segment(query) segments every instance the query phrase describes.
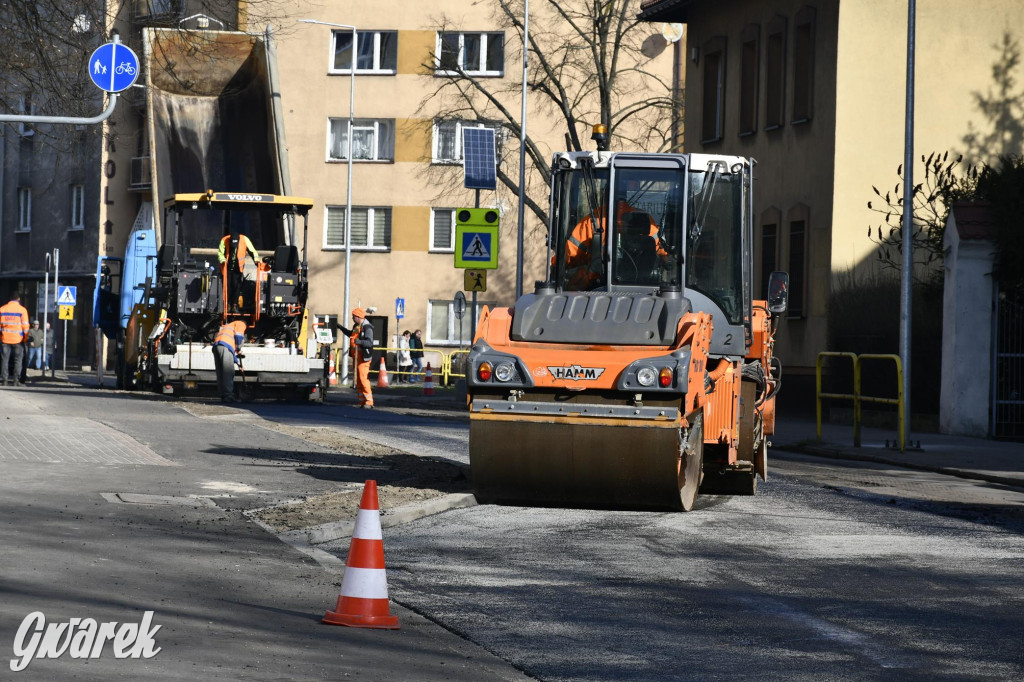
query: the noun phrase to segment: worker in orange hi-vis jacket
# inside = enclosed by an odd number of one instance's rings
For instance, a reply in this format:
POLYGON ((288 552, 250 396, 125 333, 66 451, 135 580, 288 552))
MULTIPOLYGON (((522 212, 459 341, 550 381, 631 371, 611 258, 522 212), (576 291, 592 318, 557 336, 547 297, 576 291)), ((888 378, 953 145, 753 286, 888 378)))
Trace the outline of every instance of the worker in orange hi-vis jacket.
POLYGON ((2 365, 0 369, 0 385, 7 385, 9 375, 8 369, 12 353, 14 358, 14 365, 13 374, 10 378, 11 384, 24 385, 21 379, 25 350, 24 344, 29 332, 29 315, 27 310, 20 302, 20 293, 15 291, 8 303, 0 307, 0 340, 2 340, 2 352, 0 358, 2 365))
POLYGON ((215 336, 212 349, 215 359, 215 366, 218 388, 222 402, 232 403, 237 401, 234 395, 234 365, 238 363, 242 356, 240 352, 244 341, 244 335, 247 327, 244 322, 237 320, 221 326, 215 336))
POLYGON ((366 312, 361 308, 354 308, 352 312, 353 325, 352 330, 339 325, 339 329, 350 338, 350 352, 355 365, 355 385, 357 393, 359 408, 371 409, 374 403, 369 376, 370 367, 374 342, 373 335, 373 328, 370 322, 366 320, 366 312))
MULTIPOLYGON (((568 277, 567 285, 570 290, 587 291, 602 284, 604 274, 600 254, 593 253, 595 232, 593 217, 588 214, 578 222, 566 240, 565 253, 565 261, 568 277)), ((648 214, 639 211, 623 201, 618 201, 615 220, 621 223, 628 214, 644 215, 648 224, 643 226, 645 231, 654 239, 657 255, 667 259, 668 254, 661 244, 658 226, 648 214)), ((601 244, 606 244, 608 239, 606 214, 608 209, 603 205, 595 212, 604 236, 601 244)))

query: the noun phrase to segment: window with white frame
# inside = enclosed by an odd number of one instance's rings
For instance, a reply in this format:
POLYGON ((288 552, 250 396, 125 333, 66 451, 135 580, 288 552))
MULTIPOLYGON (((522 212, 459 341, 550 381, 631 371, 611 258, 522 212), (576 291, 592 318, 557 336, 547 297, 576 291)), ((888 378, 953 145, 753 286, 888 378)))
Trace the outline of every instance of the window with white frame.
POLYGON ((454 253, 455 224, 454 208, 433 208, 431 216, 430 237, 430 251, 435 252, 454 253))
MULTIPOLYGON (((354 119, 352 127, 353 148, 353 161, 394 161, 394 119, 354 119)), ((348 139, 348 126, 349 122, 347 118, 330 118, 329 122, 328 141, 328 159, 332 161, 347 160, 349 148, 348 139)))
POLYGON ((468 127, 490 128, 495 130, 495 144, 496 164, 500 161, 503 128, 499 125, 473 121, 448 120, 444 121, 435 120, 433 130, 432 157, 433 163, 442 163, 461 164, 464 160, 462 129, 468 127))
POLYGON ((438 32, 435 59, 435 74, 440 75, 456 75, 461 71, 468 75, 491 76, 504 76, 504 33, 462 32, 446 32, 438 32))
MULTIPOLYGON (((469 343, 472 339, 471 316, 468 307, 461 320, 455 317, 453 300, 430 300, 428 304, 428 314, 426 335, 428 344, 437 345, 456 345, 469 343), (461 323, 461 338, 460 335, 460 321, 461 323)), ((493 308, 497 303, 493 301, 478 301, 476 307, 476 318, 479 322, 483 308, 487 306, 493 308)))
MULTIPOLYGON (((394 75, 397 71, 397 53, 398 31, 365 31, 357 30, 358 44, 356 55, 356 74, 394 75)), ((352 61, 352 32, 348 30, 335 30, 333 34, 333 45, 332 62, 328 73, 350 73, 352 61)))
POLYGON ((80 184, 71 185, 70 192, 70 209, 71 223, 69 229, 74 230, 80 230, 84 229, 84 186, 80 184))
MULTIPOLYGON (((385 251, 389 249, 391 244, 391 222, 392 212, 390 207, 360 207, 352 206, 351 248, 361 250, 376 250, 385 251)), ((345 248, 345 224, 346 206, 327 206, 324 246, 325 250, 345 248)))
POLYGON ((18 189, 18 207, 19 211, 18 226, 18 231, 31 231, 32 205, 32 189, 27 187, 22 187, 18 189))

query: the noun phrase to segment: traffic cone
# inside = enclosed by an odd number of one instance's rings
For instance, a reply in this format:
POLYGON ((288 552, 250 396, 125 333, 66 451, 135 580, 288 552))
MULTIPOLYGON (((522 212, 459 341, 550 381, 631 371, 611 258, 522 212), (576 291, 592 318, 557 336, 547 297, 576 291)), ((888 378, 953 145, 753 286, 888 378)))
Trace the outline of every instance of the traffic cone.
POLYGON ((329 374, 328 380, 330 386, 337 386, 339 382, 338 381, 338 377, 336 372, 336 368, 335 355, 330 353, 329 374))
POLYGON ((426 396, 434 396, 434 389, 431 366, 428 361, 425 372, 423 395, 426 396))
POLYGON ((343 581, 335 610, 326 612, 321 622, 329 624, 378 629, 399 629, 398 617, 390 614, 377 490, 375 480, 366 480, 351 540, 343 581))
POLYGON ((378 375, 377 388, 388 388, 389 386, 388 374, 386 369, 385 358, 381 356, 381 360, 380 369, 378 375))

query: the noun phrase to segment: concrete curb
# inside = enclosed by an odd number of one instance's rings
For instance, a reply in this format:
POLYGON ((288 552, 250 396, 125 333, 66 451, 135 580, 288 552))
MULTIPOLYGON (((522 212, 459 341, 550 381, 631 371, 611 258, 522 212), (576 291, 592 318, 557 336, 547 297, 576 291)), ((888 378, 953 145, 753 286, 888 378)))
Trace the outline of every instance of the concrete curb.
MULTIPOLYGON (((394 527, 422 518, 454 509, 470 507, 477 504, 475 497, 469 493, 457 493, 434 498, 425 502, 401 507, 392 510, 382 511, 380 519, 382 528, 394 527)), ((354 520, 336 521, 275 534, 286 543, 294 545, 296 541, 309 545, 314 546, 341 539, 351 536, 354 528, 354 520)))

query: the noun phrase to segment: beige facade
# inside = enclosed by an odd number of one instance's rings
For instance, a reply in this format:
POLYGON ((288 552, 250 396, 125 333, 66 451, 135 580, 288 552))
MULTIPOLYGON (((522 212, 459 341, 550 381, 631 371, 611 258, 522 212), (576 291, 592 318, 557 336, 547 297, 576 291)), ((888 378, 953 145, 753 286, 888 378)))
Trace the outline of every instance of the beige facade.
MULTIPOLYGON (((422 329, 428 346, 458 345, 458 322, 453 320, 451 329, 438 329, 445 316, 436 309, 464 288, 463 270, 454 268, 454 252, 432 241, 433 210, 475 205, 475 191, 462 188, 462 166, 449 166, 446 180, 439 184, 438 173, 446 167, 433 163, 433 115, 443 113, 440 102, 422 103, 440 83, 424 65, 432 64, 437 43, 437 19, 443 16, 453 22, 446 29, 468 32, 494 32, 494 8, 488 3, 469 4, 452 0, 426 4, 393 1, 313 7, 300 18, 356 25, 362 31, 397 31, 397 74, 355 76, 355 119, 395 119, 394 162, 356 162, 352 171, 352 204, 358 207, 375 206, 391 208, 391 247, 382 251, 352 250, 350 305, 377 307, 377 314, 390 317, 389 332, 395 333, 395 298, 405 299, 405 317, 397 329, 422 329)), ((329 73, 332 28, 320 25, 298 24, 279 38, 278 50, 293 193, 312 197, 317 205, 310 217, 311 311, 319 313, 341 313, 345 249, 326 245, 326 207, 345 208, 348 163, 327 159, 328 118, 348 119, 350 76, 329 73)), ((498 192, 480 191, 480 205, 501 209, 499 269, 487 273, 487 292, 477 294, 480 303, 512 304, 515 295, 517 197, 499 186, 498 192)), ((532 290, 533 282, 543 276, 543 235, 546 228, 527 211, 524 290, 532 290)), ((529 132, 549 154, 565 146, 559 123, 532 103, 528 112, 529 132)), ((506 32, 502 84, 521 82, 521 63, 515 34, 506 32)), ((649 65, 668 80, 672 70, 671 51, 665 51, 649 65)), ((505 155, 504 171, 515 178, 518 173, 518 153, 505 155)), ((512 97, 504 105, 518 114, 519 97, 512 97)), ((467 313, 462 334, 467 342, 472 334, 467 313)), ((517 138, 505 143, 518 152, 517 138)), ((536 197, 546 205, 546 192, 536 197)))
MULTIPOLYGON (((799 273, 798 311, 783 319, 777 339, 778 353, 792 369, 812 370, 817 353, 827 349, 828 297, 833 273, 875 268, 875 246, 867 237, 868 227, 882 222, 866 205, 874 197, 872 186, 890 190, 899 182, 896 172, 904 157, 907 21, 907 4, 881 0, 732 0, 726 3, 697 0, 646 0, 643 15, 653 21, 686 22, 686 149, 750 155, 758 160, 756 176, 755 294, 760 294, 770 266, 799 273), (718 103, 720 125, 717 137, 705 129, 718 103), (718 84, 724 85, 721 99, 716 101, 718 84)), ((914 182, 924 179, 921 158, 934 151, 975 154, 979 151, 964 138, 973 130, 985 136, 994 131, 993 122, 980 109, 979 100, 999 91, 993 70, 1005 37, 1019 42, 1024 21, 1024 4, 1011 0, 984 0, 967 4, 953 0, 917 0, 914 182)), ((984 145, 980 160, 989 161, 999 153, 1021 153, 1021 140, 1005 135, 1008 145, 984 145)))

